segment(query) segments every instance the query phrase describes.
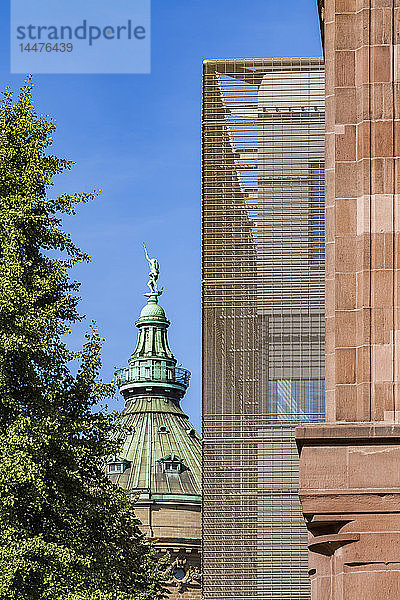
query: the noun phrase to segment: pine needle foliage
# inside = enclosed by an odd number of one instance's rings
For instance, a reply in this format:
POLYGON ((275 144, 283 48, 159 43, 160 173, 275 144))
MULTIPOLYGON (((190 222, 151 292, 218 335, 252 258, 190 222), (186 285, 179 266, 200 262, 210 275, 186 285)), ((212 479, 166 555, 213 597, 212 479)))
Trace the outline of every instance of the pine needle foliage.
POLYGON ((28 78, 16 100, 8 89, 4 92, 0 108, 0 600, 154 600, 163 597, 163 573, 165 566, 139 529, 132 502, 104 475, 103 458, 117 451, 109 435, 113 424, 113 417, 94 407, 113 393, 112 386, 99 381, 101 339, 93 325, 80 352, 70 352, 65 341, 72 325, 81 319, 77 310, 79 284, 70 279, 68 270, 76 264, 90 258, 74 244, 63 227, 62 216, 74 214, 78 205, 94 198, 96 194, 78 194, 49 198, 49 189, 55 176, 71 168, 72 163, 49 153, 55 126, 53 121, 36 113, 32 99, 32 82, 28 78), (73 359, 79 363, 77 371, 70 371, 73 359))

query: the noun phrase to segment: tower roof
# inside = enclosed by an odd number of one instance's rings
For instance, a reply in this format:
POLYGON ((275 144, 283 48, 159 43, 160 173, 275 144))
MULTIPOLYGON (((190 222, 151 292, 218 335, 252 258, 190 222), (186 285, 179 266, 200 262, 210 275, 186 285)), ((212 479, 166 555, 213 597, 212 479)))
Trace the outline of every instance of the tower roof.
POLYGON ((169 347, 167 333, 170 324, 163 309, 157 302, 162 292, 156 288, 159 270, 158 260, 147 257, 150 265, 148 302, 143 308, 136 323, 139 332, 136 347, 126 367, 117 370, 117 383, 126 403, 115 432, 120 442, 119 457, 109 457, 108 472, 111 478, 128 492, 139 493, 142 499, 149 498, 165 501, 201 502, 201 439, 180 406, 180 402, 189 384, 190 372, 176 365, 176 360, 169 347))
POLYGON ((112 476, 126 491, 135 493, 140 492, 143 499, 149 497, 160 500, 175 500, 200 501, 201 491, 201 444, 200 437, 191 424, 186 414, 172 400, 154 396, 136 397, 129 401, 122 415, 120 423, 121 448, 119 458, 128 462, 121 472, 112 476), (175 467, 175 462, 179 468, 167 468, 171 465, 175 467))

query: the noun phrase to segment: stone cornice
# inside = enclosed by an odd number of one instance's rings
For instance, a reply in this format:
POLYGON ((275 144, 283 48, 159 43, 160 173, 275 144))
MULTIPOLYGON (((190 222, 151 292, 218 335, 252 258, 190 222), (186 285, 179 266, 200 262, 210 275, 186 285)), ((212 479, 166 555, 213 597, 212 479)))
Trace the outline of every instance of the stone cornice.
POLYGON ((400 424, 387 422, 336 422, 334 423, 321 423, 302 425, 296 427, 296 438, 297 444, 300 450, 305 445, 343 444, 348 445, 352 443, 372 444, 387 443, 399 444, 400 438, 400 424))

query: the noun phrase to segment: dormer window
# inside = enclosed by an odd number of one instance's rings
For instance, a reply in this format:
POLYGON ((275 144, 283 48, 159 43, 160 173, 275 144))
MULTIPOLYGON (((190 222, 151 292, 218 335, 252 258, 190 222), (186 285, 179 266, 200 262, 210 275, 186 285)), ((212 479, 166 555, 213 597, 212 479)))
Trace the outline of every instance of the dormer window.
POLYGON ((108 465, 108 472, 111 473, 122 473, 123 471, 123 464, 121 463, 112 463, 108 465))
POLYGON ((129 466, 130 462, 115 455, 113 455, 107 460, 106 464, 107 474, 110 475, 116 474, 120 474, 124 473, 129 466))
POLYGON ((158 433, 169 433, 169 432, 166 426, 165 425, 161 425, 163 426, 160 426, 158 431, 160 432, 158 433))
POLYGON ((165 470, 168 471, 174 471, 179 472, 180 470, 180 463, 176 462, 166 462, 165 465, 165 470))
POLYGON ((172 453, 170 455, 163 458, 159 460, 162 467, 164 473, 170 474, 174 474, 181 473, 187 469, 183 462, 181 458, 176 455, 172 453))

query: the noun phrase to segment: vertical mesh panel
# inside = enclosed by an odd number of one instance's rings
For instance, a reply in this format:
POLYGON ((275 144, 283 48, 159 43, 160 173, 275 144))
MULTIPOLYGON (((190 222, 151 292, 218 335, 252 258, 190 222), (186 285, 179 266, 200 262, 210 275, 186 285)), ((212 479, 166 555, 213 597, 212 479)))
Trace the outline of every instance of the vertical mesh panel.
POLYGON ((324 122, 324 76, 322 59, 314 59, 226 60, 206 61, 204 68, 203 149, 203 420, 204 449, 203 480, 203 580, 205 600, 301 599, 309 597, 307 566, 306 535, 297 495, 298 463, 294 440, 295 423, 324 419, 323 327, 324 279, 324 196, 323 192, 324 122))

